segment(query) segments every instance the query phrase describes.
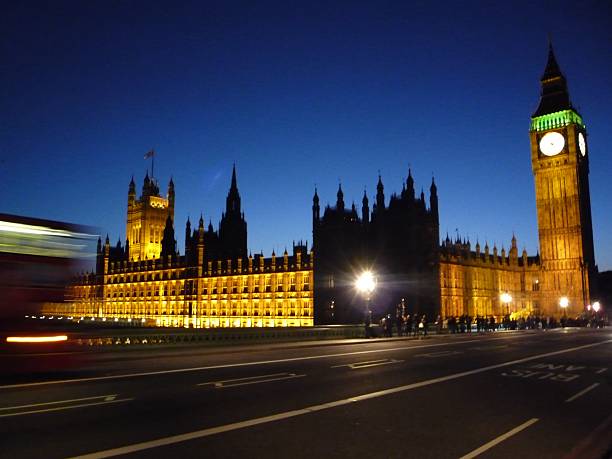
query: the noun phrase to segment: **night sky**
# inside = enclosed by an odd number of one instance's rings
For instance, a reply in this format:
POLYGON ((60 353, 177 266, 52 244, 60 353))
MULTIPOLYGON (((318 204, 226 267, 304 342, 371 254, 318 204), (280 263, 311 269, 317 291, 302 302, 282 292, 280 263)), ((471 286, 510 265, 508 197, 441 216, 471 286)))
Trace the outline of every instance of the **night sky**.
POLYGON ((295 240, 311 240, 311 205, 315 183, 323 206, 334 203, 340 180, 348 207, 354 199, 359 210, 365 186, 372 204, 379 169, 387 197, 400 190, 411 166, 418 192, 424 186, 427 197, 433 173, 439 189, 441 235, 450 234, 508 247, 513 232, 531 255, 538 250, 535 198, 528 133, 530 118, 539 100, 539 80, 547 59, 547 34, 551 35, 557 59, 568 80, 571 99, 587 123, 591 170, 590 179, 596 260, 601 270, 612 269, 612 179, 612 124, 612 10, 609 2, 427 2, 230 2, 134 2, 130 1, 26 2, 4 3, 0 17, 0 211, 92 225, 115 243, 119 236, 124 242, 128 184, 133 173, 139 194, 149 162, 142 158, 149 149, 156 149, 155 174, 165 195, 171 175, 176 185, 175 223, 179 248, 183 252, 184 224, 188 216, 197 221, 201 213, 217 227, 223 209, 234 161, 248 229, 248 245, 251 252, 281 252, 295 240))

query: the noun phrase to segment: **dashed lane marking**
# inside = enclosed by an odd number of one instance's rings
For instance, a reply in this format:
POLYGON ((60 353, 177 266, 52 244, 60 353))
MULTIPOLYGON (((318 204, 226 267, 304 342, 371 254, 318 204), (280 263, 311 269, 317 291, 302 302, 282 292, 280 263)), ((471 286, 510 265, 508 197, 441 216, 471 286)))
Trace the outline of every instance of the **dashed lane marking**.
POLYGON ((197 384, 197 386, 213 385, 217 389, 248 385, 284 380, 299 378, 306 376, 305 374, 285 373, 279 373, 275 374, 265 375, 226 380, 206 382, 197 384))
POLYGON ((599 383, 595 383, 577 393, 571 397, 565 400, 566 404, 573 401, 599 386, 599 383))
POLYGON ((7 407, 0 408, 0 418, 10 417, 50 412, 108 404, 123 402, 133 400, 132 398, 117 399, 118 394, 111 394, 109 395, 95 396, 82 398, 48 402, 7 407), (27 408, 40 408, 33 410, 23 410, 27 408), (87 402, 85 403, 75 403, 77 402, 87 402), (56 406, 58 405, 65 405, 63 406, 56 406))
POLYGON ((500 443, 513 436, 532 425, 540 419, 537 418, 532 418, 526 422, 497 437, 489 442, 476 449, 469 453, 461 457, 460 459, 471 459, 476 457, 500 443))
POLYGON ((351 370, 367 368, 376 366, 385 365, 404 362, 404 360, 388 359, 382 359, 378 360, 374 360, 347 364, 337 365, 330 367, 331 368, 349 367, 351 370))

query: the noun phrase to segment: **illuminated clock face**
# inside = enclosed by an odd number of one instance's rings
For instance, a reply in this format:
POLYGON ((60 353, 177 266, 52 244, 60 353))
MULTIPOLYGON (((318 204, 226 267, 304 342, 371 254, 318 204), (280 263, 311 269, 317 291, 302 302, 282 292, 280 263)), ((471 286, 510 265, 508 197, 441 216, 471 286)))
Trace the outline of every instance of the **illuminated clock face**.
POLYGON ((556 155, 562 151, 565 145, 565 139, 561 133, 557 132, 549 132, 542 137, 539 144, 540 150, 544 155, 548 156, 552 156, 556 155))
POLYGON ((579 133, 578 138, 579 149, 582 156, 585 156, 586 154, 586 142, 583 133, 579 133))

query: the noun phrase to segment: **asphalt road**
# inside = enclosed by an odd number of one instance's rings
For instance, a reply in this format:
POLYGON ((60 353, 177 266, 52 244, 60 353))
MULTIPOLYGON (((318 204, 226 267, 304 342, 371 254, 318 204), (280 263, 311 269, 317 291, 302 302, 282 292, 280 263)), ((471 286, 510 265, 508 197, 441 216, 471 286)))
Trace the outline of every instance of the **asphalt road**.
POLYGON ((570 329, 437 337, 419 340, 405 339, 266 345, 226 348, 171 348, 92 353, 77 371, 55 375, 56 380, 0 385, 0 458, 37 457, 105 457, 128 454, 134 457, 289 458, 467 458, 471 457, 528 458, 575 458, 606 457, 612 444, 612 331, 570 329))

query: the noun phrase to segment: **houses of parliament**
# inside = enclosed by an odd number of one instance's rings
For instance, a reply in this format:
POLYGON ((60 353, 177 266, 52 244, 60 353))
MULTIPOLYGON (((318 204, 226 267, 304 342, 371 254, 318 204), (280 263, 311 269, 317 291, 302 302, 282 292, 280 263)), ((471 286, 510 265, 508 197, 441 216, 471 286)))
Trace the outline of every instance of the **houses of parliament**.
POLYGON ((376 316, 393 311, 400 302, 408 313, 426 314, 430 319, 467 314, 471 316, 539 315, 572 317, 580 314, 591 301, 597 272, 594 254, 589 189, 589 152, 585 122, 571 103, 567 83, 550 46, 543 76, 539 103, 531 118, 529 133, 535 189, 540 252, 536 254, 519 253, 516 236, 511 234, 508 250, 459 238, 440 237, 437 186, 432 178, 427 199, 423 190, 417 195, 410 169, 400 192, 386 197, 383 181, 380 175, 372 205, 364 192, 361 209, 346 206, 341 186, 338 190, 335 205, 322 209, 316 189, 312 202, 313 241, 311 249, 301 242, 281 255, 248 254, 247 229, 234 167, 224 213, 216 230, 201 217, 193 226, 189 219, 185 224, 183 255, 177 252, 174 215, 175 189, 172 179, 164 198, 155 179, 146 175, 139 198, 133 178, 128 187, 125 244, 111 245, 109 239, 98 241, 96 271, 80 276, 69 289, 69 301, 49 312, 117 320, 137 320, 161 326, 210 327, 274 327, 363 322, 365 300, 357 293, 354 285, 357 274, 366 267, 376 273, 377 285, 371 304, 376 316))

